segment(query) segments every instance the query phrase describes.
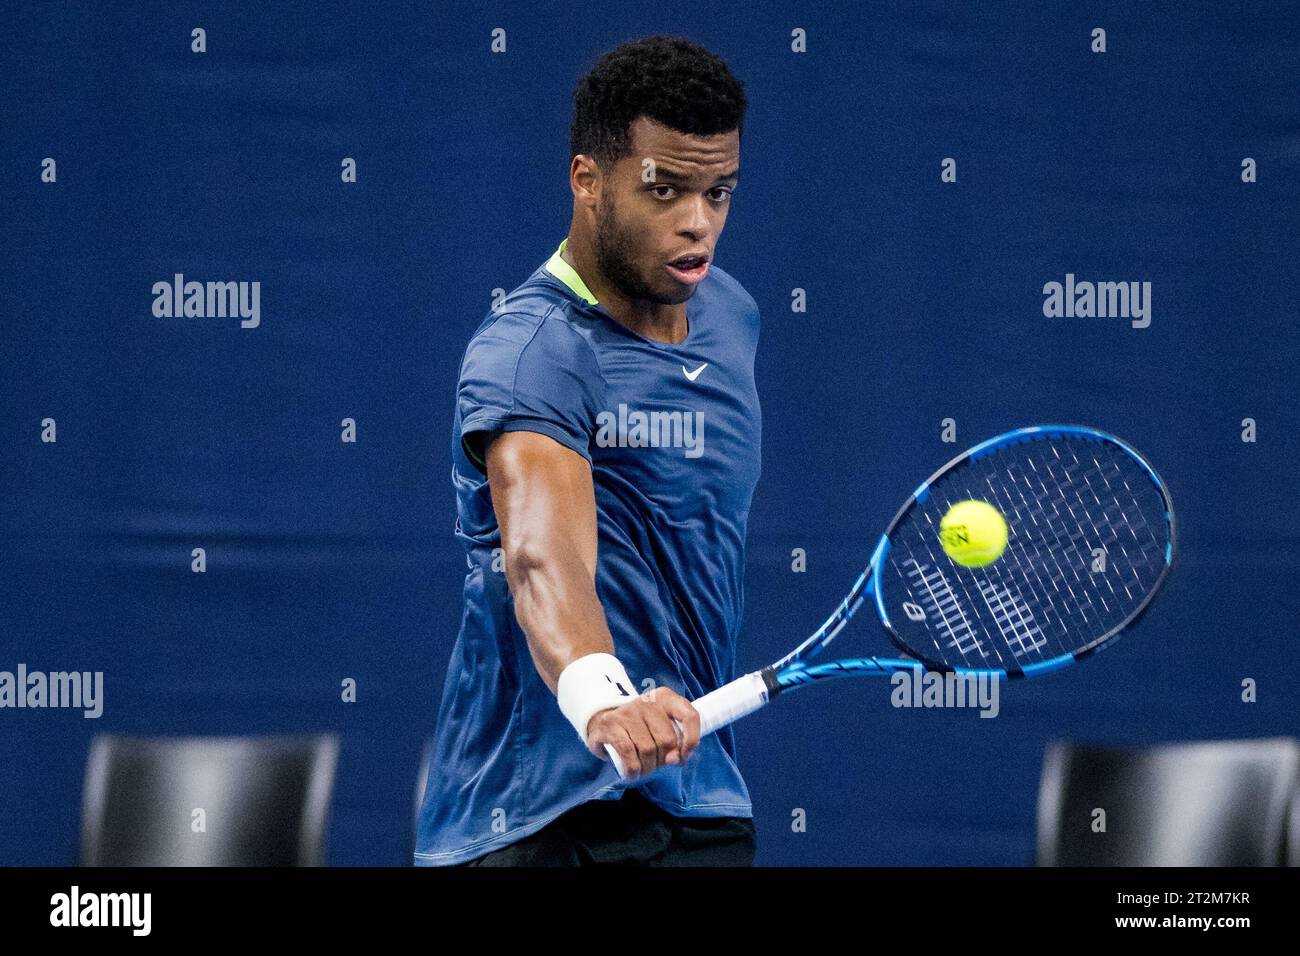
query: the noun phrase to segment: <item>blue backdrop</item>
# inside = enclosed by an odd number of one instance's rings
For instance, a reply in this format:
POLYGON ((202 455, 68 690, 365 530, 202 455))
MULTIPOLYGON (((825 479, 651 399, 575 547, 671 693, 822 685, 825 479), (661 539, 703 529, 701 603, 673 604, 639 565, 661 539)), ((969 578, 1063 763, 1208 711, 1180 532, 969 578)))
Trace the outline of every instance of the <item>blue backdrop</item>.
MULTIPOLYGON (((1021 423, 1081 421, 1115 432, 1146 452, 1170 485, 1180 521, 1180 552, 1167 588, 1134 635, 1073 673, 1005 688, 997 720, 968 711, 893 710, 884 684, 843 684, 792 698, 737 725, 765 863, 1021 864, 1032 860, 1036 787, 1045 743, 1058 738, 1120 743, 1298 733, 1296 568, 1297 202, 1300 197, 1300 18, 1293 4, 690 4, 563 5, 410 3, 23 5, 7 10, 1 35, 0 180, 3 412, 0 416, 0 669, 104 671, 105 712, 0 709, 0 864, 63 864, 75 860, 83 763, 94 732, 189 735, 337 731, 343 742, 329 846, 332 864, 409 863, 412 790, 458 620, 464 559, 454 538, 448 438, 456 371, 465 342, 499 289, 512 289, 552 252, 569 227, 568 138, 572 86, 598 55, 630 37, 666 32, 689 36, 726 58, 751 99, 742 152, 743 177, 716 260, 751 291, 764 313, 758 372, 764 411, 764 470, 752 515, 742 667, 763 665, 817 625, 859 572, 878 533, 916 482, 963 447, 1021 423), (155 316, 153 286, 180 273, 190 280, 260 282, 260 320, 155 316), (1044 283, 1081 280, 1151 282, 1151 321, 1043 315, 1044 283), (191 571, 192 549, 206 549, 206 573, 191 571), (1245 678, 1258 681, 1258 702, 1241 701, 1245 678), (339 700, 346 678, 359 686, 355 704, 339 700), (340 441, 343 420, 356 420, 356 442, 340 441), (206 30, 206 52, 191 51, 193 29, 206 30), (341 181, 344 159, 356 160, 356 183, 341 181), (791 570, 795 548, 807 551, 807 572, 791 570)), ((881 648, 870 624, 851 646, 881 648)))

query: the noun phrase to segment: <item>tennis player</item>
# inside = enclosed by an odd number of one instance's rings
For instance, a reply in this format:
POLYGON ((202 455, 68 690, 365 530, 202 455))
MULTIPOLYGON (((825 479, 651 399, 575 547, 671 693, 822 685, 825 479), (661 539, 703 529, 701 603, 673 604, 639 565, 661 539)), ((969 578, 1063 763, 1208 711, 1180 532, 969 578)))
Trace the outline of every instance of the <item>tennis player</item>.
POLYGON ((756 851, 751 801, 737 764, 732 728, 701 739, 692 700, 733 679, 736 641, 741 622, 747 514, 760 470, 760 411, 753 371, 760 319, 754 299, 713 261, 737 184, 745 99, 742 86, 720 58, 683 39, 660 36, 628 43, 603 56, 577 86, 571 134, 573 213, 568 235, 549 260, 493 309, 470 339, 461 368, 453 434, 453 478, 458 500, 457 532, 469 556, 461 627, 449 664, 414 856, 417 865, 751 865, 756 851), (616 749, 630 776, 620 780, 605 747, 616 749))

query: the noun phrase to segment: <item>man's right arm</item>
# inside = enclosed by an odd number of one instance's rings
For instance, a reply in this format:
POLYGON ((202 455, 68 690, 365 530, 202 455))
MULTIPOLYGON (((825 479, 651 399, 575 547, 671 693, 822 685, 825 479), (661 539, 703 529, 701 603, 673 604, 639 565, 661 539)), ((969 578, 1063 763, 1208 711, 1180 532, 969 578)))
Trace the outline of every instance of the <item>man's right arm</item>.
MULTIPOLYGON (((501 535, 507 581, 514 601, 515 615, 526 636, 533 662, 544 681, 571 713, 605 690, 593 683, 592 664, 606 659, 589 655, 615 655, 615 649, 595 587, 597 548, 597 518, 590 465, 582 456, 545 435, 528 431, 511 431, 488 436, 485 456, 489 488, 501 535)), ((630 777, 646 775, 661 765, 680 763, 699 745, 699 718, 694 706, 669 688, 659 687, 638 697, 633 686, 629 703, 598 710, 580 732, 592 753, 603 758, 607 742, 617 751, 630 777), (683 725, 680 740, 673 721, 683 725)))

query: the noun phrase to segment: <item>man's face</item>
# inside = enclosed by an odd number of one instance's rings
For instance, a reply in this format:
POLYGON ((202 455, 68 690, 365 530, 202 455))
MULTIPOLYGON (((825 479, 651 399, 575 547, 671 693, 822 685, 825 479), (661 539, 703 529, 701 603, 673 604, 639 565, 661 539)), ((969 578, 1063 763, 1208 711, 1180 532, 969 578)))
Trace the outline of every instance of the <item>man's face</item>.
POLYGON ((683 134, 642 116, 631 125, 632 152, 603 176, 596 226, 596 255, 602 275, 630 299, 675 305, 689 300, 706 272, 726 220, 732 191, 737 182, 739 167, 739 131, 705 137, 683 134), (669 265, 684 256, 703 256, 704 265, 688 262, 669 265))

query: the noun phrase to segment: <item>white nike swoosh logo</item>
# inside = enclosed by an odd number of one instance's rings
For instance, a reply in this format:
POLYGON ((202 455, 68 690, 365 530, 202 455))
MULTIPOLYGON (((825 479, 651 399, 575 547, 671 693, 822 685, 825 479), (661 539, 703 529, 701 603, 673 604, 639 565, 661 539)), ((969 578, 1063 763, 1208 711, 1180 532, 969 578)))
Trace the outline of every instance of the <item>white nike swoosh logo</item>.
POLYGON ((693 371, 688 371, 683 365, 682 368, 683 373, 690 381, 694 382, 703 371, 710 364, 706 362, 693 371))

